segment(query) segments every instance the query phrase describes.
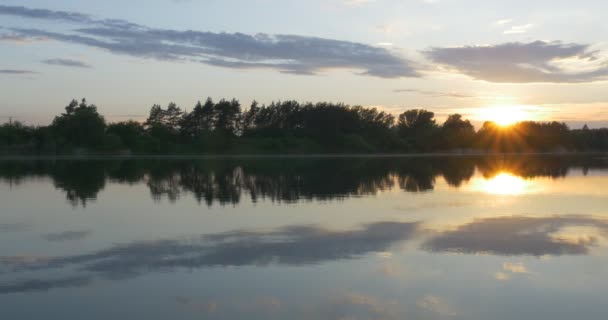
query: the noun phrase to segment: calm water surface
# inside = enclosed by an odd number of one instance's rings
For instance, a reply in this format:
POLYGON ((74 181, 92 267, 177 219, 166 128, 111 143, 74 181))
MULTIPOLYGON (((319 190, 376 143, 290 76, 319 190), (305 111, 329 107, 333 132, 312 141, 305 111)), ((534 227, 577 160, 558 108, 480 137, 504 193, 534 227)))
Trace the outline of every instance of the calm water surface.
POLYGON ((608 159, 600 157, 573 158, 555 157, 432 157, 428 158, 235 158, 164 160, 102 160, 0 161, 0 319, 553 319, 608 319, 608 159))

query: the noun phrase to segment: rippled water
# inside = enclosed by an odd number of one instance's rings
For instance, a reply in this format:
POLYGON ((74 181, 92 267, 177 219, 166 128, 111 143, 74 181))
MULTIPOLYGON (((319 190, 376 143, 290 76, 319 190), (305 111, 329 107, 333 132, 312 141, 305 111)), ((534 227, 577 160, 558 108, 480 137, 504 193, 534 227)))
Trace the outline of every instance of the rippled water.
POLYGON ((0 161, 0 314, 2 319, 459 319, 606 319, 608 287, 608 159, 600 157, 531 157, 237 158, 108 160, 0 161))

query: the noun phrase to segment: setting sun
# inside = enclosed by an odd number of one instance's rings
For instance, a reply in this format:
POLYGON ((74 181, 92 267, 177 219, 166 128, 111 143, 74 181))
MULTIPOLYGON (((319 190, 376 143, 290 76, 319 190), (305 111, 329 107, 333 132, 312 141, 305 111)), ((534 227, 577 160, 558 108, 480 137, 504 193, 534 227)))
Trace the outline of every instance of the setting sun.
POLYGON ((526 110, 525 106, 513 105, 515 106, 495 106, 484 108, 479 111, 479 116, 480 120, 487 121, 491 121, 501 126, 509 126, 521 121, 530 120, 532 119, 530 112, 526 110))

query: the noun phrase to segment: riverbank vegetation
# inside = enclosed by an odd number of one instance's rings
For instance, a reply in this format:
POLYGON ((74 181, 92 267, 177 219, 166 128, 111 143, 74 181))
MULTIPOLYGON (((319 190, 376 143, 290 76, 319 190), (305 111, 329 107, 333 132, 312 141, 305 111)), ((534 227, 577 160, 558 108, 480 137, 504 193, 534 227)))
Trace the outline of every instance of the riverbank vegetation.
POLYGON ((84 99, 80 102, 72 100, 63 113, 57 116, 50 125, 34 127, 11 121, 0 126, 0 154, 68 155, 73 154, 255 154, 359 153, 487 152, 608 152, 608 129, 570 129, 565 123, 525 121, 506 126, 486 121, 479 130, 459 114, 450 115, 443 123, 438 123, 433 112, 421 109, 408 110, 397 116, 377 109, 323 102, 314 104, 291 101, 274 102, 269 105, 260 105, 254 101, 248 108, 243 108, 238 99, 198 102, 189 112, 172 103, 165 107, 153 105, 145 122, 128 121, 108 123, 99 112, 97 107, 84 99))

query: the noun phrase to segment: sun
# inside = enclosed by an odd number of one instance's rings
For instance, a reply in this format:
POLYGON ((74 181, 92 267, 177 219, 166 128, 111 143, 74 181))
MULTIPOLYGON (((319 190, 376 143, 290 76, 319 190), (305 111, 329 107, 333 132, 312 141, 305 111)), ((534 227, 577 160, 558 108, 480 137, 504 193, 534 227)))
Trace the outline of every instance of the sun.
POLYGON ((509 126, 522 121, 531 119, 531 114, 527 110, 525 106, 517 105, 513 105, 509 106, 493 106, 484 108, 479 111, 479 116, 480 120, 485 121, 491 121, 501 126, 509 126))

